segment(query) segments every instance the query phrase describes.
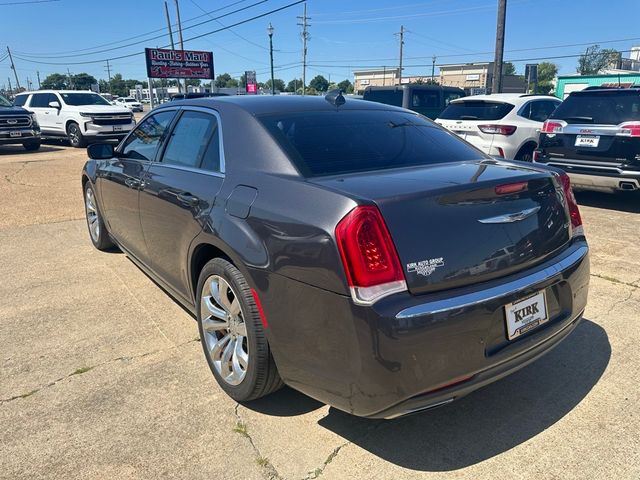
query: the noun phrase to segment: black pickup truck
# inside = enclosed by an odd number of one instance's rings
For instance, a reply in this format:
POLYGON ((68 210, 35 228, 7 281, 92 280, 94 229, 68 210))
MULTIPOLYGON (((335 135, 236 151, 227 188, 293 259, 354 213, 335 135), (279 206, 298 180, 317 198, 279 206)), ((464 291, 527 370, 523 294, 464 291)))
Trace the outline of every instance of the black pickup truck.
POLYGON ((39 149, 41 144, 40 129, 38 122, 33 114, 21 107, 15 107, 4 97, 0 94, 0 145, 11 144, 22 144, 25 149, 29 151, 34 151, 39 149))

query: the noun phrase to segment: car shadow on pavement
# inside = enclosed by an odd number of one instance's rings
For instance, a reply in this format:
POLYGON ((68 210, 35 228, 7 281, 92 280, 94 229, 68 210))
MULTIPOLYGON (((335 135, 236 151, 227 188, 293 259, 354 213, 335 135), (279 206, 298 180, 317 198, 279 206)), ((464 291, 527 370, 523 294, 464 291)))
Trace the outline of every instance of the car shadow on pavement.
POLYGON ((576 191, 575 195, 579 205, 584 206, 614 210, 631 213, 640 213, 640 192, 624 192, 612 193, 589 191, 576 191))
POLYGON ((506 378, 479 390, 449 405, 422 413, 390 421, 374 421, 352 416, 332 408, 318 423, 358 446, 387 461, 412 470, 439 472, 455 470, 476 464, 513 448, 539 434, 561 419, 584 399, 605 371, 611 355, 611 349, 606 331, 594 322, 584 320, 573 333, 552 351, 534 363, 506 378))
POLYGON ((19 145, 15 146, 11 145, 5 145, 0 147, 0 155, 36 155, 42 152, 52 152, 64 150, 63 146, 53 144, 51 145, 45 145, 43 144, 38 151, 26 151, 23 147, 19 145))

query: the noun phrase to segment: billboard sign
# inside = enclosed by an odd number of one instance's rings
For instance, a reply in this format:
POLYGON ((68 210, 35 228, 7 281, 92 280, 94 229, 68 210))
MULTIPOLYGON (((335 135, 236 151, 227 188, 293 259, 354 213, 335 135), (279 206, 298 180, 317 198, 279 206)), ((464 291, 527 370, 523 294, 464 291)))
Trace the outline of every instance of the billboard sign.
POLYGON ((257 94, 258 88, 256 75, 256 71, 245 71, 245 75, 246 93, 249 94, 257 94))
POLYGON ((213 79, 214 75, 213 56, 212 52, 184 50, 176 50, 152 48, 146 48, 145 53, 147 69, 147 76, 150 78, 172 78, 195 79, 213 79))

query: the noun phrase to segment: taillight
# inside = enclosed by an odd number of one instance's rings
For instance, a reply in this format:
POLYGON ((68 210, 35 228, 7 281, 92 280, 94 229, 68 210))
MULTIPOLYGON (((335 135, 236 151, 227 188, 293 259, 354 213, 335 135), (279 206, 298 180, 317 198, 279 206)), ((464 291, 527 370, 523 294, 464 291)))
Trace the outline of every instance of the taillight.
POLYGON ((571 237, 584 235, 584 230, 582 225, 582 221, 578 205, 571 187, 569 176, 565 173, 561 173, 559 177, 564 193, 571 222, 571 237))
POLYGON ((556 121, 547 120, 544 123, 541 130, 541 133, 553 134, 556 133, 561 133, 563 129, 563 124, 556 121))
POLYGON ((478 127, 483 133, 492 134, 496 134, 508 136, 513 134, 517 130, 516 126, 507 125, 487 124, 482 125, 478 125, 478 127))
POLYGON ((386 225, 378 209, 373 206, 359 206, 354 209, 339 222, 335 229, 336 240, 340 253, 353 300, 356 304, 370 305, 381 298, 390 294, 407 290, 406 283, 397 253, 386 225))
POLYGON ((619 135, 633 137, 640 137, 640 123, 626 123, 628 124, 623 124, 619 126, 619 135))
POLYGON ((521 192, 528 189, 528 181, 519 182, 507 184, 499 185, 495 187, 495 193, 498 195, 507 195, 521 192))
POLYGON ((541 157, 541 152, 538 150, 534 150, 532 157, 532 161, 535 162, 537 162, 541 157))

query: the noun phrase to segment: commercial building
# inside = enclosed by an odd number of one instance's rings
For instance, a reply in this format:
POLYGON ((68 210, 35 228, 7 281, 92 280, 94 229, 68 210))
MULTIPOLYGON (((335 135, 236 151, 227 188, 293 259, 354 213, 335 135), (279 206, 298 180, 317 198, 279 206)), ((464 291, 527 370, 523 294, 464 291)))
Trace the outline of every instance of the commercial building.
MULTIPOLYGON (((488 93, 491 89, 493 77, 493 62, 484 62, 480 63, 472 63, 458 64, 438 65, 439 73, 438 80, 441 85, 461 88, 470 94, 481 94, 488 93)), ((524 93, 526 88, 526 83, 523 75, 504 75, 502 78, 502 89, 503 93, 524 93)))
POLYGON ((634 85, 640 85, 640 72, 636 73, 614 73, 583 76, 578 75, 564 76, 558 76, 555 94, 558 98, 563 99, 567 97, 571 92, 583 90, 588 87, 597 86, 617 86, 628 87, 634 85))
POLYGON ((399 68, 391 68, 361 70, 353 72, 354 76, 354 92, 358 94, 362 94, 367 86, 391 86, 399 84, 399 68))

